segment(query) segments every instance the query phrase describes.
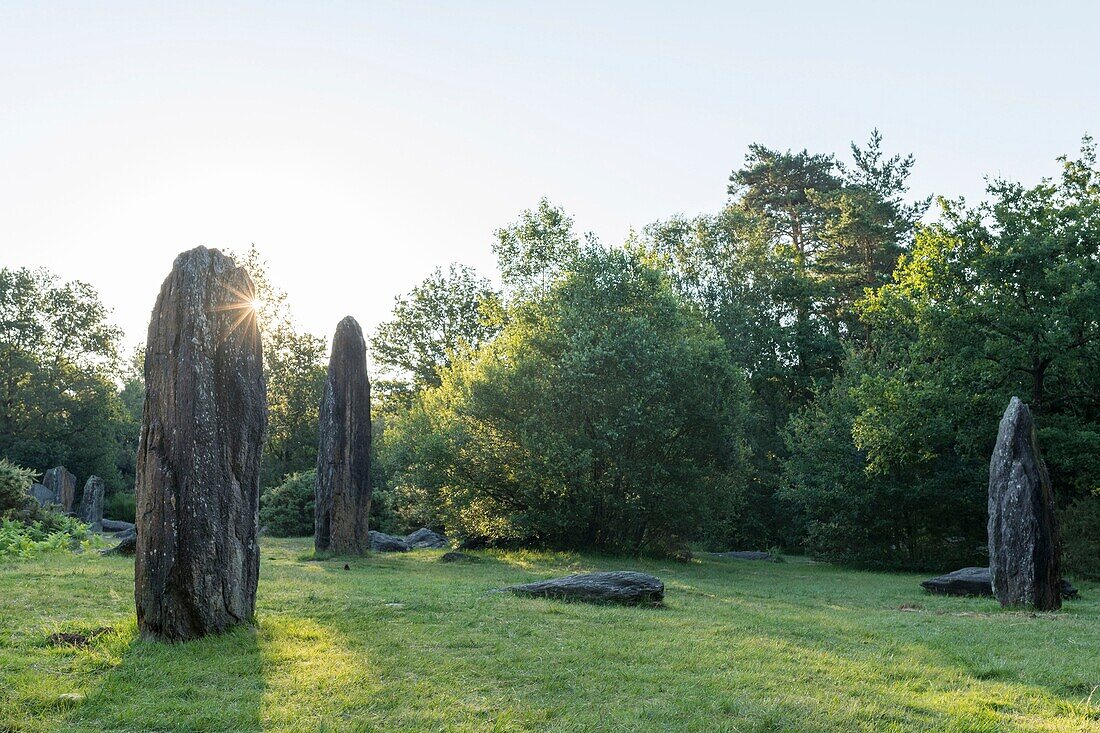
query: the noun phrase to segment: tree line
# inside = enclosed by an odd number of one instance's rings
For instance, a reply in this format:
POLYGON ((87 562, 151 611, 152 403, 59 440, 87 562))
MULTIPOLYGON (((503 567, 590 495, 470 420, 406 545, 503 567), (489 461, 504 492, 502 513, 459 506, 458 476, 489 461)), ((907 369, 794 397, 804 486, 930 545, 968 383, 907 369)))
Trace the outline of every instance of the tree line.
MULTIPOLYGON (((657 221, 612 247, 576 231, 568 213, 545 199, 494 234, 495 283, 459 263, 437 270, 396 302, 392 314, 373 334, 376 526, 393 530, 425 525, 474 542, 668 555, 694 545, 717 549, 783 547, 831 560, 878 567, 945 568, 984 563, 986 470, 1000 414, 1013 394, 1032 404, 1062 513, 1069 569, 1100 575, 1100 276, 1100 179, 1094 142, 1085 137, 1079 155, 1060 158, 1057 174, 1031 185, 991 179, 983 203, 909 196, 913 156, 888 155, 877 132, 845 157, 774 150, 755 144, 729 179, 727 204, 714 214, 657 221)), ((118 356, 119 335, 89 285, 59 282, 45 271, 0 270, 0 358, 4 369, 0 413, 0 456, 40 469, 57 463, 106 477, 110 490, 124 494, 130 484, 141 388, 139 375, 118 356)), ((261 297, 271 418, 264 460, 262 525, 280 533, 310 532, 318 410, 328 343, 295 327, 284 294, 270 282, 256 248, 237 257, 252 273, 261 297)))

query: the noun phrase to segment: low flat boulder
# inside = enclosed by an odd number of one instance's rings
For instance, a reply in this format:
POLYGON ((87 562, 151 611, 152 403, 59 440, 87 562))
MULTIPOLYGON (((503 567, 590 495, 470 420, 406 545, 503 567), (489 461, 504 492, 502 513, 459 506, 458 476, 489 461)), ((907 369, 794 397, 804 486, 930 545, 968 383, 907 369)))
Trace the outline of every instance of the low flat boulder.
POLYGON ((774 562, 780 562, 781 560, 768 552, 758 551, 731 551, 729 552, 722 552, 710 553, 713 557, 728 558, 746 560, 774 562))
POLYGON ((135 525, 129 522, 104 518, 102 521, 102 530, 105 532, 123 532, 135 529, 135 525))
POLYGON ((404 541, 412 548, 430 548, 434 549, 445 548, 449 546, 449 540, 444 536, 426 528, 421 528, 404 537, 404 541))
POLYGON ((578 574, 525 584, 508 586, 498 590, 524 596, 574 600, 592 603, 611 603, 625 605, 661 605, 664 595, 664 584, 658 577, 631 571, 613 571, 578 574))
POLYGON ((463 562, 479 562, 481 561, 479 557, 462 552, 450 551, 441 556, 440 561, 444 563, 463 562))
POLYGON ((118 541, 113 547, 102 550, 100 555, 111 555, 134 556, 136 552, 136 545, 137 535, 135 527, 115 535, 112 538, 118 541))
MULTIPOLYGON (((986 567, 968 567, 921 582, 922 588, 931 593, 941 595, 993 597, 990 569, 986 567)), ((1078 589, 1063 578, 1061 584, 1061 597, 1069 599, 1077 598, 1079 594, 1078 589)))
POLYGON ((374 530, 370 530, 369 533, 371 546, 371 550, 375 552, 406 552, 410 551, 411 547, 403 538, 390 535, 374 530))

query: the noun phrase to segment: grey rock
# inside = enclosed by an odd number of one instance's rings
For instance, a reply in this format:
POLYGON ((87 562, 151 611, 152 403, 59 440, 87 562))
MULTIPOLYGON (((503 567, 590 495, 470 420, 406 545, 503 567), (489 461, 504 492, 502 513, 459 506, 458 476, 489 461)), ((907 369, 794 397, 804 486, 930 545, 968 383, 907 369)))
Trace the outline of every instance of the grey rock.
POLYGON ((52 491, 45 485, 38 483, 34 483, 30 488, 28 493, 40 506, 44 507, 57 506, 56 497, 52 491))
POLYGON ((451 551, 444 554, 440 557, 440 562, 446 563, 461 562, 478 562, 482 561, 479 557, 461 552, 451 551))
POLYGON ((404 540, 410 547, 418 549, 423 548, 430 548, 434 549, 445 548, 449 546, 449 542, 446 537, 426 528, 421 528, 406 536, 404 540))
POLYGON ((135 524, 125 521, 108 519, 104 518, 102 521, 102 529, 106 532, 123 532, 135 528, 135 524))
POLYGON ((63 513, 69 513, 73 511, 75 498, 76 484, 76 476, 62 466, 57 466, 46 471, 43 476, 43 484, 50 490, 54 497, 53 502, 58 505, 63 513))
POLYGON ((373 530, 369 530, 369 534, 371 546, 371 550, 377 552, 406 552, 410 551, 410 547, 403 538, 390 535, 373 530))
POLYGON ((103 528, 103 515, 105 488, 103 480, 97 476, 92 475, 87 481, 84 487, 81 500, 79 516, 80 520, 89 525, 89 529, 94 532, 100 532, 103 528))
POLYGON ((372 541, 368 535, 368 523, 372 493, 370 481, 371 421, 370 412, 370 387, 366 362, 366 348, 361 328, 355 319, 349 316, 342 319, 336 328, 320 410, 319 431, 319 447, 315 488, 315 549, 339 554, 363 554, 371 548, 372 541))
POLYGON ((137 533, 135 529, 131 529, 124 532, 119 533, 112 538, 117 541, 117 544, 100 552, 101 555, 113 555, 134 556, 137 548, 137 533))
POLYGON ((780 562, 780 559, 767 552, 759 551, 732 551, 728 552, 721 552, 711 553, 711 555, 716 557, 737 559, 746 560, 774 562, 780 562))
MULTIPOLYGON (((985 567, 968 567, 921 582, 921 586, 930 593, 942 595, 992 597, 993 593, 990 569, 985 567)), ((1079 590, 1063 578, 1061 582, 1061 594, 1063 598, 1078 598, 1079 590)))
POLYGON ((593 603, 610 603, 626 605, 659 605, 663 602, 664 592, 663 582, 655 576, 631 571, 614 571, 578 574, 542 581, 505 587, 499 590, 523 596, 542 597, 575 600, 593 603))
POLYGON ((260 334, 252 302, 255 290, 246 270, 218 251, 200 247, 179 255, 157 298, 148 333, 144 368, 146 392, 136 469, 137 533, 135 588, 138 626, 143 637, 171 641, 192 639, 219 632, 254 618, 259 559, 257 536, 260 458, 266 426, 266 402, 260 334))
POLYGON ((988 540, 993 592, 1003 606, 1030 606, 1043 611, 1057 610, 1061 604, 1060 544, 1052 485, 1038 447, 1035 427, 1029 408, 1014 396, 1003 415, 990 464, 988 503, 988 540))

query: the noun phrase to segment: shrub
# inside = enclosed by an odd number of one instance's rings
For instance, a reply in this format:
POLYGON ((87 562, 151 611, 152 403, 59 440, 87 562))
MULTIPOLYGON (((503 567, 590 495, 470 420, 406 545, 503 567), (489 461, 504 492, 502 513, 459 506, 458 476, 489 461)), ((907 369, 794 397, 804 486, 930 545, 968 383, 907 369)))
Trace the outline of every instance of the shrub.
POLYGON ((97 535, 89 535, 86 525, 74 518, 42 510, 35 507, 18 513, 25 516, 0 520, 0 558, 12 557, 27 558, 46 552, 68 551, 84 545, 92 547, 99 546, 102 542, 97 535))
POLYGON ((31 469, 24 468, 4 459, 0 459, 0 515, 24 508, 28 501, 28 490, 31 486, 36 475, 31 469))
POLYGON ((1087 578, 1100 579, 1100 496, 1095 495, 1074 502, 1061 512, 1061 533, 1063 540, 1063 569, 1068 573, 1087 578))
POLYGON ((272 536, 282 537, 299 536, 311 536, 314 531, 314 485, 316 477, 316 470, 288 474, 281 484, 266 489, 261 496, 260 507, 260 523, 266 533, 272 536))
POLYGON ((135 522, 136 510, 136 498, 134 493, 130 492, 120 492, 112 495, 107 499, 104 514, 108 518, 120 521, 135 522))

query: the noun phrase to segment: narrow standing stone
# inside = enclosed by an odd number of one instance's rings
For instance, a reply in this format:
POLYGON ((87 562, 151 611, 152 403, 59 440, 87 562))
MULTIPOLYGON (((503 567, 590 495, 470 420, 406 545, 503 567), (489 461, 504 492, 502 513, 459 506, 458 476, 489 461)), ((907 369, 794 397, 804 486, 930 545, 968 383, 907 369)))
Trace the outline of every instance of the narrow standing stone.
POLYGON ((315 546, 317 550, 343 554, 364 554, 371 548, 368 523, 372 491, 370 476, 371 421, 370 414, 370 387, 366 363, 366 348, 360 325, 349 315, 339 323, 334 338, 324 393, 320 408, 319 449, 315 490, 315 546))
POLYGON ((43 483, 52 493, 54 497, 53 502, 60 506, 62 513, 72 513, 75 498, 76 476, 62 466, 57 466, 46 471, 43 476, 43 483))
POLYGON ((102 532, 105 488, 103 479, 93 475, 87 481, 84 487, 80 507, 80 519, 89 525, 91 532, 102 532))
POLYGON ((988 508, 988 539, 993 593, 1003 606, 1029 605, 1043 611, 1056 610, 1061 607, 1060 545, 1052 486, 1047 469, 1039 451, 1035 427, 1028 406, 1013 396, 1000 423, 998 436, 990 465, 988 508))
POLYGON ((175 641, 191 639, 218 632, 253 618, 259 565, 257 538, 260 454, 266 427, 266 403, 260 336, 252 304, 254 289, 247 272, 219 251, 199 247, 178 256, 154 306, 147 339, 145 365, 146 394, 137 463, 136 491, 137 495, 136 602, 139 629, 144 637, 175 641))

